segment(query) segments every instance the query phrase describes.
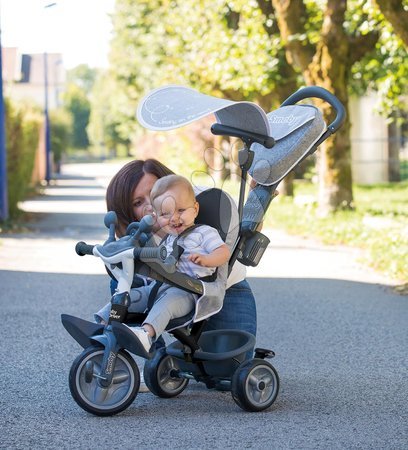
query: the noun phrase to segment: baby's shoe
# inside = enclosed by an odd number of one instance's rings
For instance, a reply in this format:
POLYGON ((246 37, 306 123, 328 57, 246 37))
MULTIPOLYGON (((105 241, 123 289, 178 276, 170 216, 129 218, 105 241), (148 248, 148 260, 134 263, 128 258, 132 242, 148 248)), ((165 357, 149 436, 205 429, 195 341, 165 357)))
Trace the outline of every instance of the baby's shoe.
POLYGON ((129 327, 129 328, 138 338, 140 342, 143 346, 148 354, 152 345, 152 339, 146 330, 142 327, 129 327))

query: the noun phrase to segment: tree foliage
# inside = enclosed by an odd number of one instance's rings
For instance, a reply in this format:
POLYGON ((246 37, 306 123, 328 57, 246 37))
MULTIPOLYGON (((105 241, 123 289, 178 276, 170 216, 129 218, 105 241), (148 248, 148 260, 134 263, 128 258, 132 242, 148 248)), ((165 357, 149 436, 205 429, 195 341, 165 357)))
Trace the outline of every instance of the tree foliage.
POLYGON ((68 72, 67 79, 68 83, 63 98, 64 108, 68 111, 72 119, 72 131, 71 142, 74 148, 86 148, 89 144, 89 139, 87 133, 87 127, 89 123, 91 108, 89 97, 96 78, 97 73, 96 69, 93 69, 83 64, 72 69, 68 72))
POLYGON ((10 218, 15 218, 18 214, 18 202, 24 200, 31 184, 36 151, 39 144, 39 139, 41 119, 41 114, 37 111, 30 107, 22 104, 16 104, 6 99, 5 104, 6 143, 7 151, 8 196, 10 218))
MULTIPOLYGON (((139 99, 148 91, 168 83, 187 84, 205 93, 235 100, 249 100, 257 102, 266 110, 273 109, 301 84, 313 84, 325 87, 336 95, 347 107, 349 94, 375 88, 387 93, 382 97, 395 103, 397 97, 405 92, 406 62, 402 41, 390 32, 390 25, 374 4, 360 0, 163 0, 117 0, 113 17, 114 31, 111 54, 111 70, 114 75, 114 100, 109 102, 112 116, 118 120, 114 128, 123 139, 134 139, 140 131, 135 120, 135 112, 139 99), (379 61, 377 69, 373 70, 374 61, 379 61)), ((349 125, 348 121, 335 138, 329 141, 322 152, 322 191, 321 201, 329 210, 351 205, 352 200, 349 125)), ((334 117, 325 108, 324 114, 329 123, 334 117)))
POLYGON ((380 9, 367 2, 360 0, 357 5, 362 14, 363 21, 358 22, 350 20, 347 25, 350 28, 360 28, 363 32, 369 29, 376 29, 379 33, 379 37, 374 48, 359 61, 355 63, 351 69, 351 80, 350 84, 351 92, 358 95, 362 95, 368 91, 378 91, 377 111, 387 117, 398 116, 399 111, 407 109, 407 104, 404 98, 408 91, 408 58, 407 45, 401 35, 402 33, 395 31, 401 29, 401 25, 394 25, 397 20, 405 24, 405 30, 408 30, 404 20, 408 20, 408 0, 400 1, 377 1, 380 9), (386 16, 394 18, 393 23, 387 20, 386 16), (404 3, 405 10, 401 10, 404 3))

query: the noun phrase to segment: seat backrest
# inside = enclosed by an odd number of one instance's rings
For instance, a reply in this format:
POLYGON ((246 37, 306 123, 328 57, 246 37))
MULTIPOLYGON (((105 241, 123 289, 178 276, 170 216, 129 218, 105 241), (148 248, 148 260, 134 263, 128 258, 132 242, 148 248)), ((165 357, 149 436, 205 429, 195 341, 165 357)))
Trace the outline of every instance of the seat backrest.
POLYGON ((226 193, 220 189, 216 188, 212 188, 201 192, 195 196, 200 206, 198 215, 195 221, 198 224, 205 224, 217 229, 221 237, 231 249, 235 245, 238 235, 239 225, 238 210, 232 198, 226 193))

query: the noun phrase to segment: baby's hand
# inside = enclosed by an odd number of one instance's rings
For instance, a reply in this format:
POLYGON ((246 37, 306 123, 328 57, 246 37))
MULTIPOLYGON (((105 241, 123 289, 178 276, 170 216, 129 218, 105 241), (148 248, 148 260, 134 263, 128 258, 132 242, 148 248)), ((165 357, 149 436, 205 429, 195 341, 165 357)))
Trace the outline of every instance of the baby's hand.
POLYGON ((192 254, 187 258, 194 263, 201 266, 205 267, 206 265, 206 255, 199 254, 195 253, 192 254))

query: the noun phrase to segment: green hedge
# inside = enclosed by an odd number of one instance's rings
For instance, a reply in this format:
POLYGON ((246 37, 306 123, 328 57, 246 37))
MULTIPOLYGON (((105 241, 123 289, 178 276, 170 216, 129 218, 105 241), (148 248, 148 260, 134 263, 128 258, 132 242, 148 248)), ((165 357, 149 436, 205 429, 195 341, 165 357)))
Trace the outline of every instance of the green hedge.
POLYGON ((31 182, 35 159, 35 154, 39 143, 40 123, 41 119, 37 111, 27 106, 18 106, 6 99, 5 103, 7 166, 9 212, 10 218, 14 218, 18 213, 18 202, 24 200, 31 182))
POLYGON ((71 130, 72 126, 72 122, 70 116, 66 111, 60 109, 58 110, 53 110, 50 114, 50 129, 51 149, 56 172, 59 173, 60 171, 60 165, 62 156, 67 150, 70 144, 71 130))

